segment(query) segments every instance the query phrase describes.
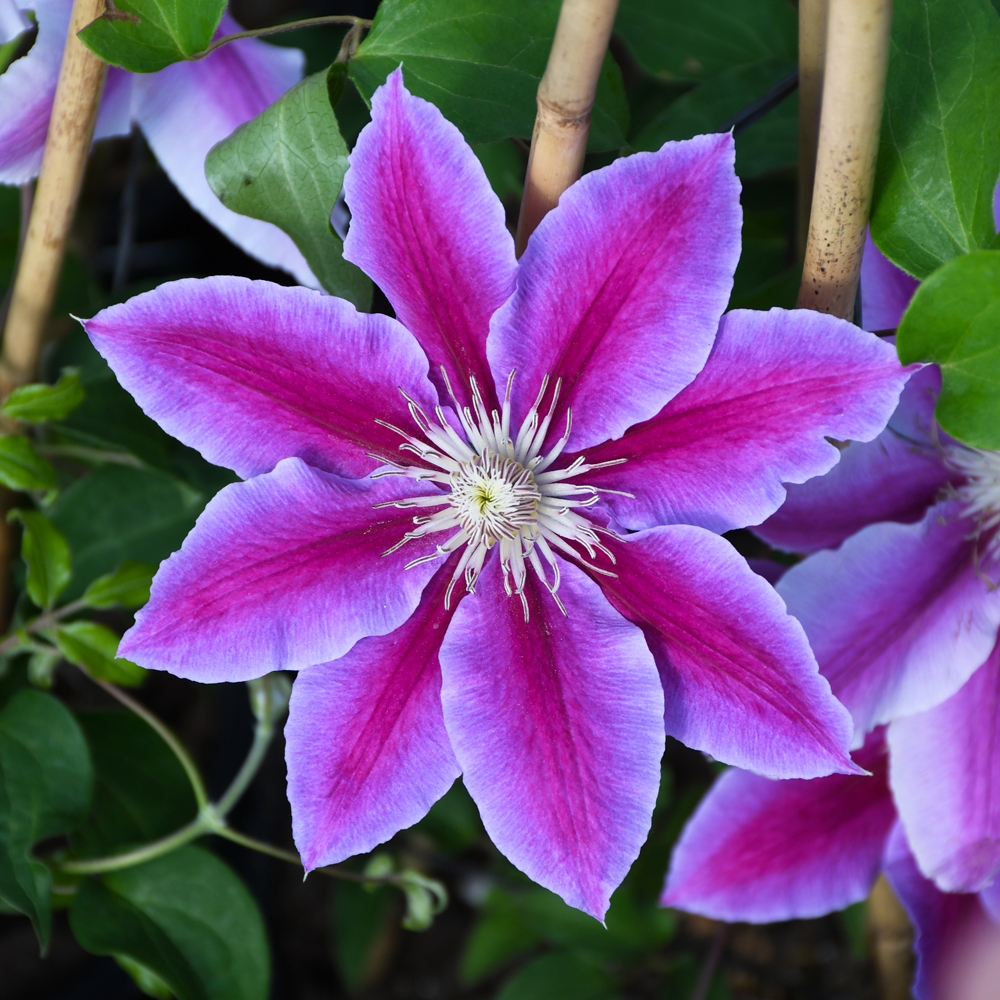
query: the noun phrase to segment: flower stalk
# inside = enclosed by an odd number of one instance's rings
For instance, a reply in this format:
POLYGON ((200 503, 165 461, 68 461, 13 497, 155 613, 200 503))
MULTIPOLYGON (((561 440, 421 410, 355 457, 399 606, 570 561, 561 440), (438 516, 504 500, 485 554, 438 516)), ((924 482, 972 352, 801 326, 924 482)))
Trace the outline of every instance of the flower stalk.
POLYGON ((0 367, 0 388, 5 394, 18 385, 31 380, 37 366, 45 324, 51 310, 97 118, 107 66, 77 38, 77 32, 103 13, 104 0, 75 0, 46 140, 42 164, 5 326, 0 367))
POLYGON ((799 44, 798 187, 797 245, 800 252, 804 252, 807 240, 815 174, 823 80, 829 0, 799 0, 799 44))
POLYGON ((826 54, 822 83, 822 105, 811 210, 802 282, 797 305, 844 318, 852 318, 871 201, 885 87, 892 5, 890 0, 829 0, 826 39, 826 54))
POLYGON ((531 145, 516 239, 516 254, 521 256, 531 234, 543 218, 558 202, 560 195, 581 175, 598 80, 618 6, 618 0, 563 0, 556 32, 546 69, 539 86, 537 98, 538 109, 531 145))

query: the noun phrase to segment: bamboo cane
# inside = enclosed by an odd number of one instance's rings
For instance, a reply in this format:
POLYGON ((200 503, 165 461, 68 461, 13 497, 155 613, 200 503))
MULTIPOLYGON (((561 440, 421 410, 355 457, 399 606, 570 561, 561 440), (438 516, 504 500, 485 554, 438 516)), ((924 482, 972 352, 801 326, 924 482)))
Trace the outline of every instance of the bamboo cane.
POLYGON ((107 66, 77 38, 77 32, 104 12, 104 0, 74 0, 69 30, 64 51, 38 182, 6 321, 0 363, 0 388, 4 393, 35 376, 45 325, 51 310, 96 121, 107 66))
POLYGON ((907 916, 883 874, 876 883, 869 898, 868 909, 868 927, 873 959, 877 976, 881 1000, 909 1000, 913 971, 913 929, 907 916))
POLYGON ((798 162, 798 208, 797 225, 798 251, 803 254, 806 245, 815 174, 821 103, 829 0, 799 0, 798 8, 799 24, 798 52, 799 66, 798 162))
POLYGON ((891 0, 829 0, 825 64, 822 86, 822 107, 810 221, 798 306, 846 318, 852 317, 866 229, 869 215, 883 103, 891 21, 891 0))
POLYGON ((581 174, 598 79, 617 10, 618 0, 563 0, 555 36, 546 69, 538 89, 537 102, 538 110, 533 133, 516 239, 517 255, 523 253, 529 237, 545 215, 557 204, 560 196, 581 174))

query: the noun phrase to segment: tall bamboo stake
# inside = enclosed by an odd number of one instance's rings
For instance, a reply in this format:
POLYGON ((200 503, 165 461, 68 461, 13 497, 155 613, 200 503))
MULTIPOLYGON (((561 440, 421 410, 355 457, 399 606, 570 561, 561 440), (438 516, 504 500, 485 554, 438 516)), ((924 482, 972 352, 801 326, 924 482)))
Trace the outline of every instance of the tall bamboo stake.
POLYGON ((869 216, 885 86, 891 18, 891 0, 829 0, 825 65, 822 86, 822 107, 808 240, 798 305, 849 319, 853 313, 865 231, 869 216))
POLYGON ((886 878, 882 874, 874 886, 868 902, 868 926, 873 958, 879 985, 879 993, 882 1000, 909 1000, 913 973, 913 929, 906 913, 896 897, 886 878))
POLYGON ((107 66, 77 38, 77 32, 104 12, 105 0, 75 0, 57 86, 40 173, 5 326, 0 367, 0 388, 4 393, 35 376, 46 321, 51 310, 96 121, 107 66))
POLYGON ((560 196, 581 174, 599 75, 608 44, 619 0, 563 0, 555 36, 546 69, 538 89, 537 101, 538 109, 532 140, 516 239, 517 255, 523 253, 529 237, 545 215, 557 204, 560 196))
POLYGON ((797 225, 798 251, 803 253, 806 245, 815 174, 826 42, 826 34, 829 0, 799 0, 798 8, 799 26, 798 46, 799 72, 798 153, 798 208, 797 225))

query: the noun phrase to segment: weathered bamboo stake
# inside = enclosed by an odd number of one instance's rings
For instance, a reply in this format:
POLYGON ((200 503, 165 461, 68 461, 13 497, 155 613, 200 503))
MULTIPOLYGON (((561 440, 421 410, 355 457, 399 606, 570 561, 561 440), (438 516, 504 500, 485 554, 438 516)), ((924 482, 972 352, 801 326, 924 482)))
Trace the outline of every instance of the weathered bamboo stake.
POLYGON ((74 0, 73 8, 27 234, 20 259, 4 331, 0 375, 0 388, 5 396, 14 386, 34 378, 46 323, 53 302, 96 121, 107 66, 77 38, 77 32, 104 12, 105 0, 74 0))
POLYGON ((517 255, 523 253, 529 237, 545 215, 557 204, 560 196, 581 174, 598 79, 617 10, 618 0, 563 0, 557 27, 546 69, 538 89, 537 102, 538 110, 533 133, 516 239, 517 255))
POLYGON ((874 886, 868 902, 868 928, 873 960, 875 966, 881 1000, 909 1000, 914 968, 913 946, 913 930, 907 915, 883 874, 874 886))
POLYGON ((891 0, 829 0, 825 67, 822 88, 822 107, 810 222, 798 305, 845 318, 852 318, 866 226, 868 222, 883 105, 891 18, 891 0))
POLYGON ((826 42, 826 34, 829 0, 798 0, 799 30, 798 36, 799 82, 798 143, 798 187, 797 246, 799 253, 803 253, 806 245, 815 174, 826 42))

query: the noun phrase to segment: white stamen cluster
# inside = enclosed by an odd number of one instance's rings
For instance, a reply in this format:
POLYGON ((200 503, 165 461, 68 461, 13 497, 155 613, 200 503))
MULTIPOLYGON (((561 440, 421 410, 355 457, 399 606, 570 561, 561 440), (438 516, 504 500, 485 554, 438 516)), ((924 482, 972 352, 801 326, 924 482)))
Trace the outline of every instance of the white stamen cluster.
POLYGON ((557 594, 561 575, 554 550, 560 550, 599 573, 614 576, 610 571, 583 561, 577 545, 592 561, 601 553, 614 563, 613 554, 599 541, 597 533, 603 531, 573 510, 595 504, 600 492, 616 492, 568 482, 582 474, 623 460, 588 465, 582 456, 563 469, 551 468, 569 441, 572 414, 567 411, 565 432, 544 455, 541 450, 551 425, 562 383, 557 379, 546 416, 539 412, 550 382, 546 376, 536 400, 515 436, 510 434, 512 373, 507 384, 501 411, 488 411, 474 378, 471 382, 473 407, 460 407, 449 384, 462 435, 448 421, 441 406, 435 407, 436 423, 404 393, 419 435, 414 435, 383 421, 378 421, 405 439, 399 450, 414 453, 423 465, 390 464, 395 467, 378 475, 400 475, 439 484, 443 492, 377 505, 430 510, 413 518, 415 526, 385 556, 411 541, 439 532, 453 532, 433 553, 413 560, 406 568, 449 555, 464 547, 446 592, 445 604, 448 608, 456 583, 464 577, 466 589, 472 593, 489 551, 497 545, 507 596, 519 595, 527 618, 529 608, 523 591, 529 564, 565 613, 557 594))
POLYGON ((976 522, 980 543, 979 556, 980 564, 990 565, 1000 561, 1000 481, 1000 452, 982 450, 962 445, 954 445, 947 449, 946 461, 949 467, 962 475, 966 481, 957 489, 957 496, 963 503, 963 514, 976 522))

